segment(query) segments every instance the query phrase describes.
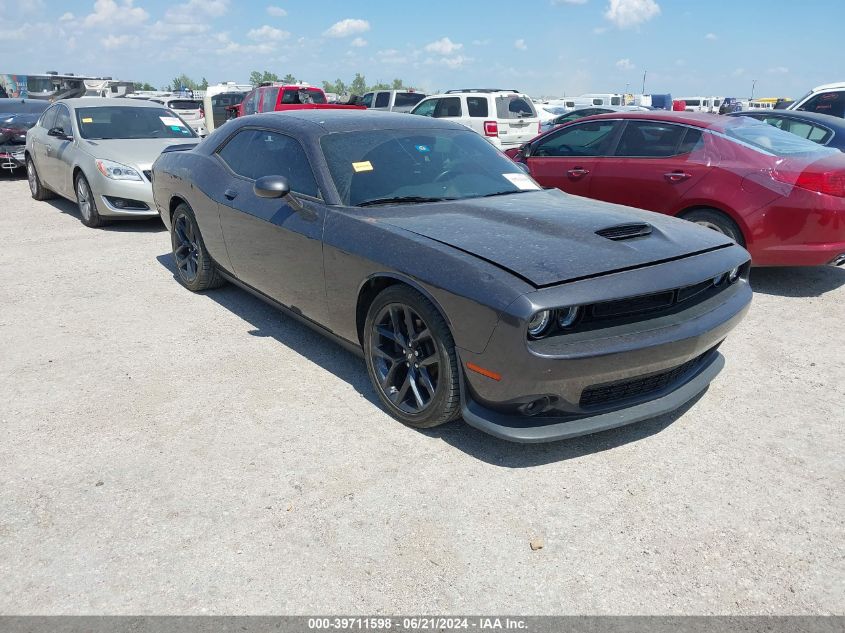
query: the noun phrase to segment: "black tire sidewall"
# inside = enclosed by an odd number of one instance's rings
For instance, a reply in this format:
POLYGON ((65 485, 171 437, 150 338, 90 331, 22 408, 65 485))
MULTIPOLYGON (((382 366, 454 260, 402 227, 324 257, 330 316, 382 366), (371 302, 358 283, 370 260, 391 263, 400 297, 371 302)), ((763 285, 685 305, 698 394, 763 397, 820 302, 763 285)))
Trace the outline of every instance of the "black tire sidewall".
POLYGON ((77 203, 82 223, 88 227, 95 228, 101 225, 102 221, 97 209, 95 197, 89 182, 82 172, 76 178, 74 182, 74 188, 77 198, 77 203), (90 200, 90 217, 86 219, 79 204, 78 195, 78 191, 80 182, 84 183, 86 189, 90 200))
POLYGON ((460 384, 460 378, 457 365, 457 356, 452 336, 445 324, 445 320, 431 303, 423 295, 407 286, 391 286, 378 295, 370 306, 365 320, 363 341, 365 362, 372 385, 384 407, 394 418, 407 425, 416 428, 430 428, 450 421, 458 417, 456 413, 460 384), (370 351, 373 337, 373 323, 376 317, 384 307, 391 304, 406 305, 414 310, 424 321, 431 332, 443 364, 440 370, 435 396, 427 408, 421 414, 409 414, 394 405, 380 387, 370 351))
POLYGON ((171 243, 171 248, 176 268, 175 276, 182 285, 193 292, 197 292, 220 285, 215 273, 216 268, 205 247, 201 232, 192 209, 186 203, 180 203, 173 212, 170 231, 171 243), (192 224, 196 238, 198 248, 197 265, 197 275, 191 282, 183 277, 182 272, 176 264, 176 229, 177 219, 183 215, 192 224))

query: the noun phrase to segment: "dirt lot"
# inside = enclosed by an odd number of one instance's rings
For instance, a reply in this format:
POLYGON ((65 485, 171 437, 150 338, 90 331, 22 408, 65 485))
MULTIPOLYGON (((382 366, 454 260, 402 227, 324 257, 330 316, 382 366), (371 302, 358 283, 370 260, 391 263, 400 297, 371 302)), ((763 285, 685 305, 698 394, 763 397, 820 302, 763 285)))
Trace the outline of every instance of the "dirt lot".
POLYGON ((509 445, 457 423, 427 433, 404 428, 379 409, 360 360, 234 287, 193 296, 173 279, 167 234, 159 222, 117 224, 105 230, 86 229, 68 201, 32 202, 25 179, 1 176, 0 192, 0 613, 485 613, 766 614, 845 613, 845 269, 754 270, 755 299, 749 316, 723 347, 728 367, 699 400, 676 415, 573 441, 537 446, 509 445), (528 548, 534 538, 544 539, 541 551, 528 548))

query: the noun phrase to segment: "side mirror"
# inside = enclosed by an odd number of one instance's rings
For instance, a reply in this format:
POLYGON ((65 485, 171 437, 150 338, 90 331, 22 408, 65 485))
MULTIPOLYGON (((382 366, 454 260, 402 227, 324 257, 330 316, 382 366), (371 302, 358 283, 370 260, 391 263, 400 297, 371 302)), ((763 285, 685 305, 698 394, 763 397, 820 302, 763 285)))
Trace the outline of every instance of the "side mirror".
POLYGON ((68 140, 72 139, 72 136, 66 134, 63 128, 59 127, 55 127, 48 130, 48 136, 59 138, 64 140, 68 140))
POLYGON ((255 181, 253 189, 256 196, 262 198, 281 198, 290 194, 290 187, 286 178, 281 176, 271 176, 263 176, 255 181))
POLYGON ((530 143, 527 143, 521 147, 519 151, 523 158, 529 158, 532 153, 532 147, 530 143))

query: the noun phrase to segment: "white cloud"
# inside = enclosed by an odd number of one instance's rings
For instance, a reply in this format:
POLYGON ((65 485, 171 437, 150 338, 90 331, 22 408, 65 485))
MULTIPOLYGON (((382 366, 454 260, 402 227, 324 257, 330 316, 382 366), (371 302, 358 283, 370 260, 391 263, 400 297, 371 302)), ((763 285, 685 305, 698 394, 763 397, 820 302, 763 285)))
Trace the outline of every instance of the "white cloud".
POLYGON ((326 37, 341 38, 365 32, 370 30, 370 24, 367 20, 347 18, 334 24, 323 33, 326 37))
POLYGON ((257 41, 280 41, 288 37, 290 33, 286 31, 272 27, 268 25, 264 25, 259 28, 252 29, 247 34, 247 38, 257 41))
POLYGON ((744 75, 745 73, 745 69, 743 68, 737 68, 730 74, 734 77, 739 77, 744 75))
POLYGON ((121 48, 130 48, 138 46, 139 41, 137 36, 125 34, 118 36, 111 34, 102 40, 102 44, 105 49, 110 50, 121 48))
POLYGON ((624 58, 617 61, 615 65, 618 69, 623 70, 632 70, 636 67, 629 58, 624 58))
POLYGON ((717 34, 711 32, 706 34, 705 37, 706 40, 714 41, 719 39, 717 34))
POLYGON ((592 30, 594 34, 599 35, 605 34, 608 30, 608 28, 606 27, 596 27, 592 30))
POLYGON ((526 44, 524 39, 520 38, 520 39, 515 40, 514 45, 515 48, 519 50, 524 51, 528 48, 526 44))
POLYGON ((585 4, 588 0, 551 0, 551 5, 580 5, 585 4))
POLYGON ((606 19, 615 24, 618 28, 623 29, 634 27, 650 20, 657 16, 661 13, 661 9, 655 0, 610 0, 608 7, 604 15, 606 19))
POLYGON ((66 22, 73 21, 74 19, 74 14, 70 12, 67 12, 60 16, 59 21, 62 22, 66 22))
POLYGON ((444 37, 439 40, 437 40, 428 44, 424 47, 425 51, 446 56, 463 48, 463 44, 452 42, 449 37, 444 37))
POLYGON ((770 74, 788 74, 790 70, 786 67, 782 66, 779 66, 775 67, 769 68, 767 72, 770 74))
POLYGON ((461 55, 458 55, 450 57, 444 57, 439 60, 441 64, 451 69, 456 69, 462 67, 472 61, 472 59, 461 55))
POLYGON ((350 43, 350 45, 354 47, 358 47, 358 48, 367 46, 368 42, 363 38, 359 37, 355 37, 350 43))
POLYGON ((136 25, 144 22, 148 19, 149 15, 143 8, 134 6, 133 0, 124 0, 119 4, 114 0, 97 0, 94 4, 93 12, 85 17, 84 24, 87 27, 93 27, 102 25, 109 26, 117 24, 123 26, 136 25))
POLYGON ((274 17, 284 17, 287 15, 287 11, 280 7, 271 5, 266 8, 266 12, 270 15, 274 17))
POLYGON ((485 46, 490 44, 492 40, 488 39, 477 39, 472 41, 472 44, 476 46, 485 46))

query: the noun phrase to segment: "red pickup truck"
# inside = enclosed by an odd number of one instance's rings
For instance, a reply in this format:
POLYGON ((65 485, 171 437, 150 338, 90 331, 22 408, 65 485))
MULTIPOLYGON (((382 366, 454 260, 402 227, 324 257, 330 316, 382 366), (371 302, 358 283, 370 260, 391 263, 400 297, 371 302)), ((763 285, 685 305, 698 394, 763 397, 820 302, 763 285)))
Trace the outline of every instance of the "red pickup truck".
POLYGON ((367 109, 363 106, 329 104, 323 90, 316 87, 297 85, 286 85, 274 84, 272 85, 262 85, 249 92, 241 103, 227 108, 236 117, 258 113, 302 109, 367 109))

